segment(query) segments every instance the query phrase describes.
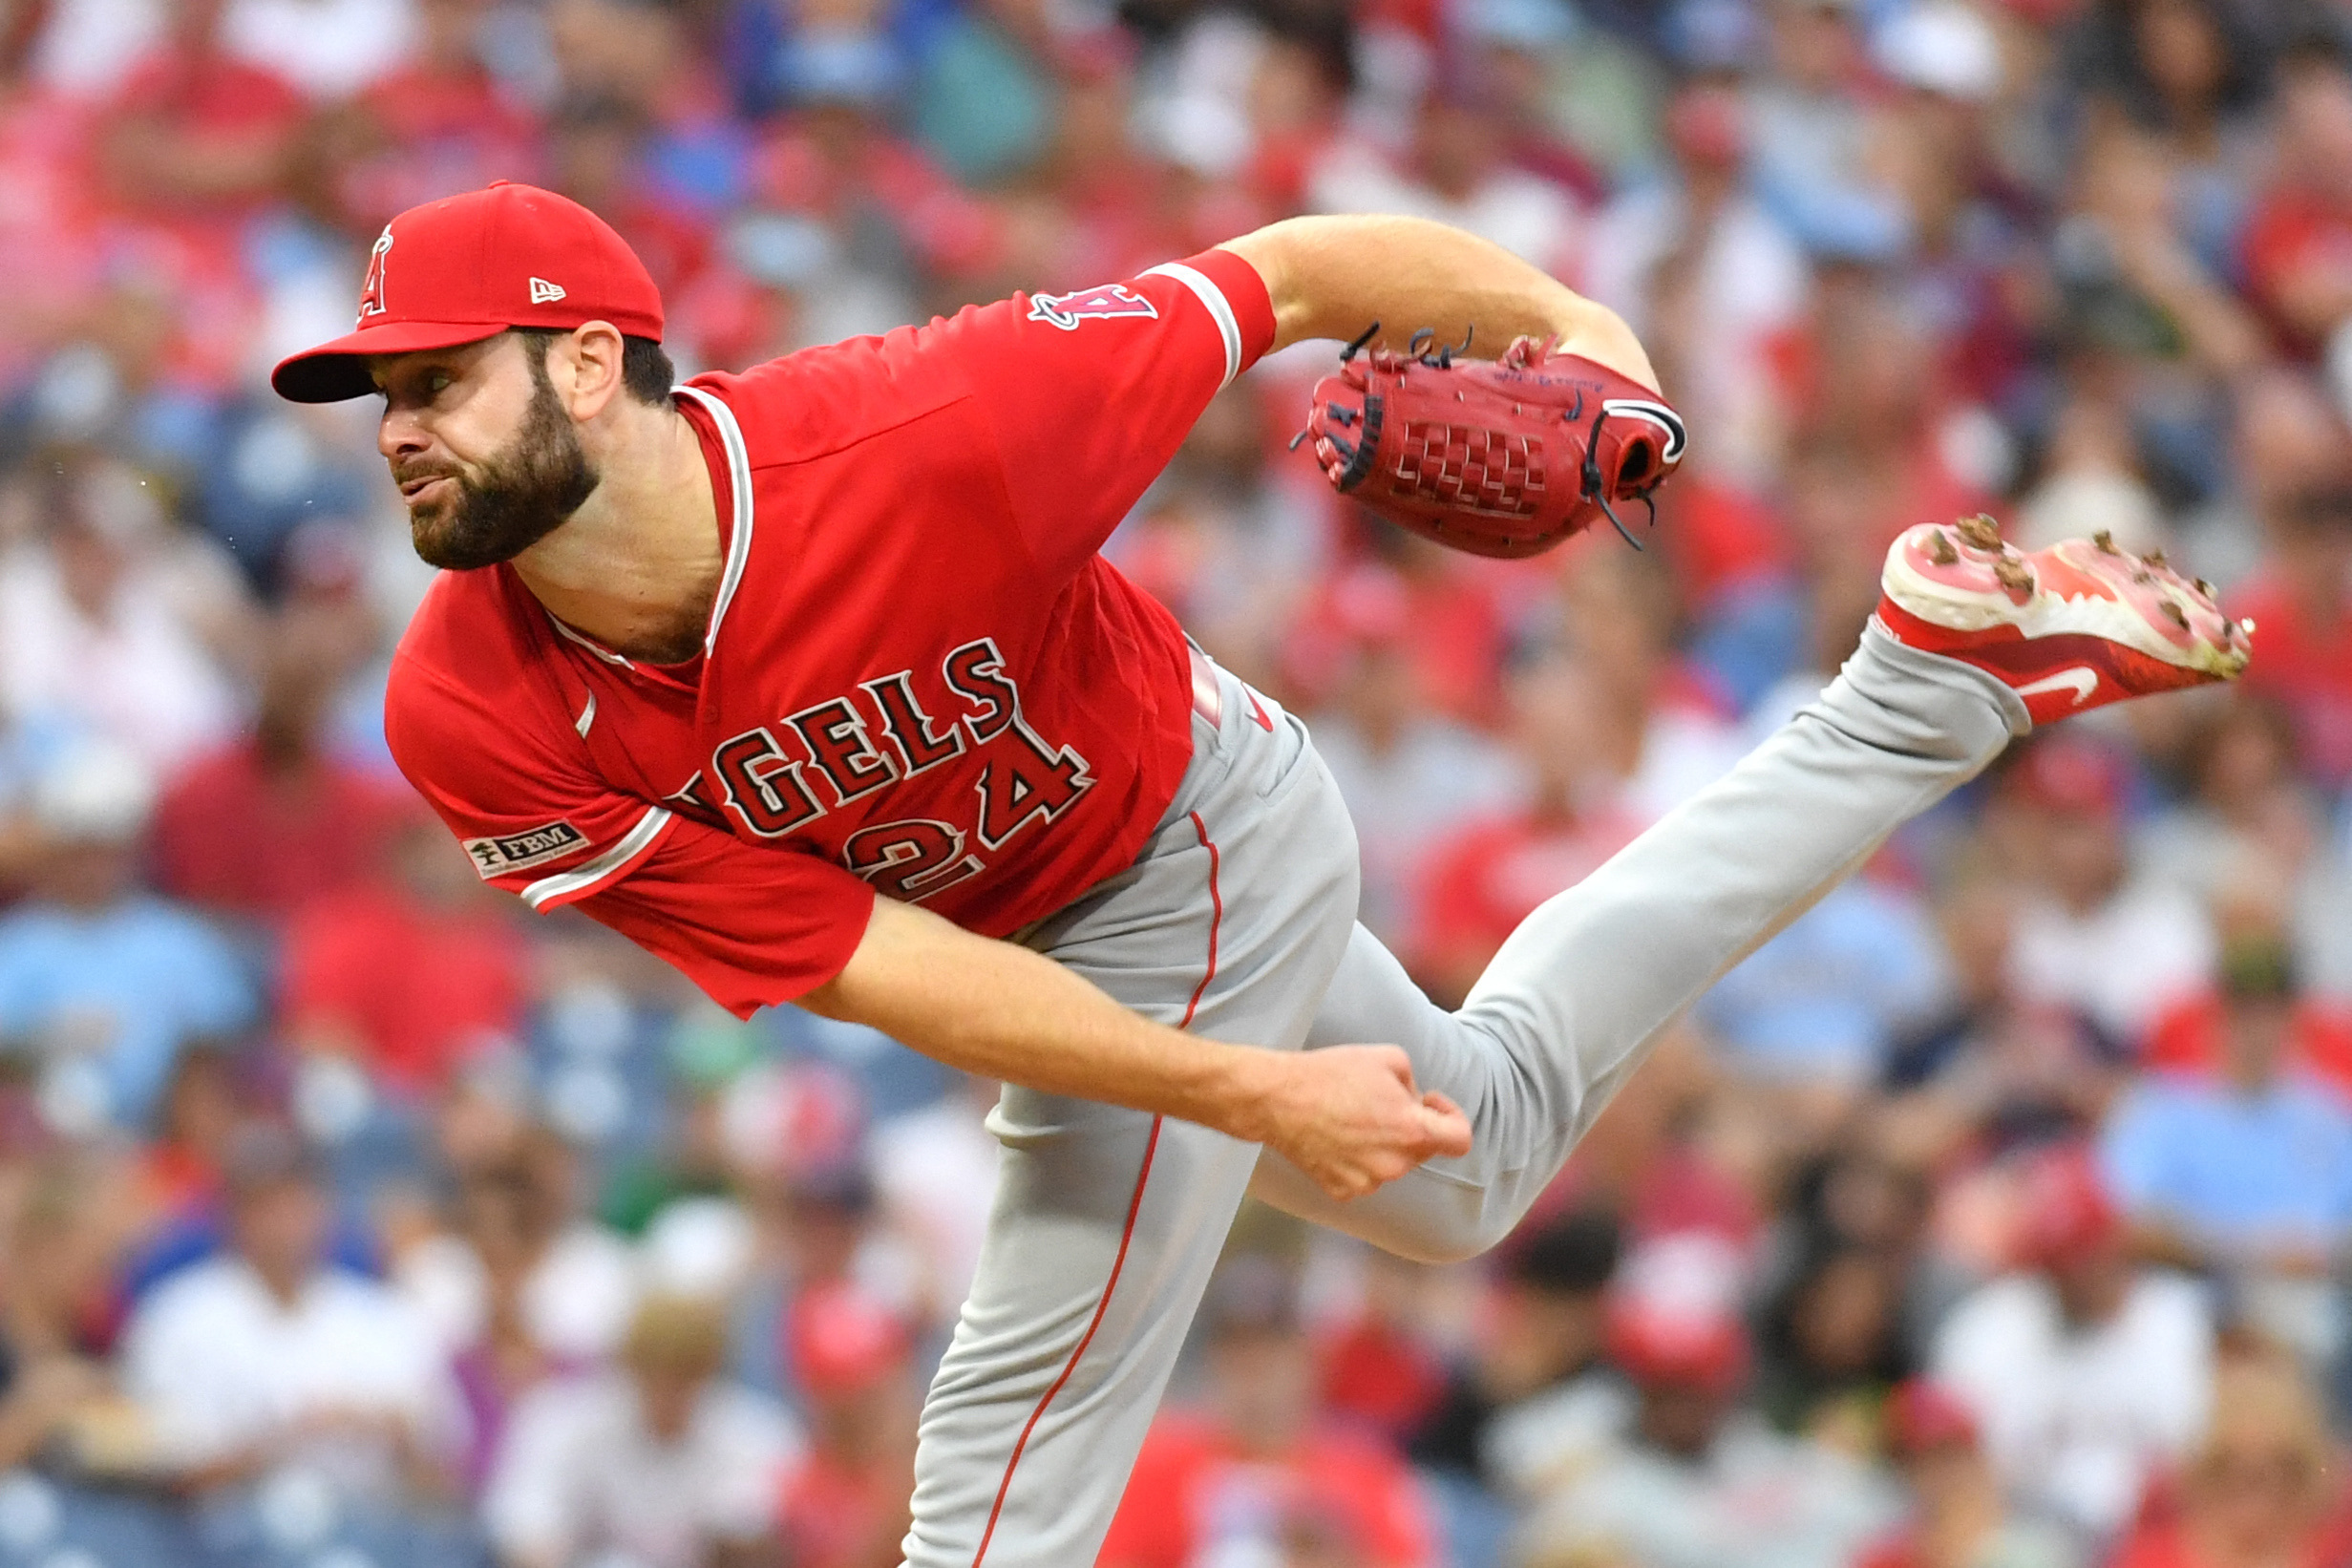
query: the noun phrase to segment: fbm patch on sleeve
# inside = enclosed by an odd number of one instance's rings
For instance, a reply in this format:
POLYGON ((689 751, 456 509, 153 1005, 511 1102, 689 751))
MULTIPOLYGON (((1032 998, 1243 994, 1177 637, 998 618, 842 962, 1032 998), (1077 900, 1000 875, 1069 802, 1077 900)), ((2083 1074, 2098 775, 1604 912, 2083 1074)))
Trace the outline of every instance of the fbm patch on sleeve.
POLYGON ((568 822, 561 820, 512 835, 463 839, 462 846, 474 862, 479 877, 485 880, 525 870, 558 859, 587 846, 587 837, 568 822))

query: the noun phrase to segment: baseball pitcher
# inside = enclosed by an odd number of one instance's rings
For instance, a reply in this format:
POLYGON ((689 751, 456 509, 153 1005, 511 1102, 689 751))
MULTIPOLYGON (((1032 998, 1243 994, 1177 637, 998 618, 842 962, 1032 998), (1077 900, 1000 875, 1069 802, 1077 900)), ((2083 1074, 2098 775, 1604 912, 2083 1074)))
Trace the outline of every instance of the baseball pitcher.
POLYGON ((404 212, 373 245, 354 331, 278 366, 275 389, 300 402, 381 396, 379 442, 435 581, 398 648, 386 714, 394 755, 487 879, 541 912, 573 905, 661 956, 738 1014, 786 1001, 874 1027, 947 1064, 1007 1083, 990 1124, 1006 1161, 979 1274, 923 1411, 908 1562, 918 1568, 1061 1568, 1091 1562, 1237 1206, 1247 1192, 1406 1257, 1461 1259, 1503 1238, 1677 1012, 2031 724, 2134 694, 2235 675, 2248 648, 2202 586, 2094 541, 2020 556, 1987 519, 1910 529, 1889 554, 1882 604, 1860 647, 1821 697, 1724 778, 1527 920, 1456 1013, 1434 1008, 1357 922, 1357 844, 1303 724, 1213 663, 1097 553, 1218 390, 1269 350, 1307 338, 1353 342, 1308 413, 1315 456, 1335 484, 1429 536, 1487 554, 1526 554, 1637 505, 1681 458, 1685 433, 1623 323, 1496 247, 1432 222, 1378 217, 1294 219, 1132 278, 1061 296, 1028 295, 673 388, 656 287, 611 228, 558 195, 506 183, 404 212), (1398 353, 1370 323, 1431 329, 1398 353), (1465 341, 1508 347, 1497 361, 1454 359, 1465 341))

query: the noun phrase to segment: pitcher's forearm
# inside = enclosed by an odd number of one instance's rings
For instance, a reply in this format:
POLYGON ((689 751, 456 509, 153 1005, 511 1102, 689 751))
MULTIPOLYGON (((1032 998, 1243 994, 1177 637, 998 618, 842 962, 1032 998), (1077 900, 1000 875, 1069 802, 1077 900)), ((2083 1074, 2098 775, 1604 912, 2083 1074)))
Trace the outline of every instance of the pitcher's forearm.
POLYGON ((1208 1040, 1154 1023, 1122 1006, 1076 974, 1026 948, 972 934, 913 906, 879 901, 863 941, 842 974, 801 1000, 813 1011, 874 1028, 945 1065, 1039 1091, 1178 1117, 1256 1142, 1266 1136, 1261 1110, 1282 1059, 1272 1050, 1208 1040))
POLYGON ((1280 222, 1221 245, 1249 262, 1266 283, 1276 314, 1276 348, 1313 338, 1353 339, 1376 320, 1388 346, 1402 349, 1412 331, 1429 327, 1442 343, 1458 344, 1473 328, 1473 350, 1492 358, 1517 336, 1558 335, 1562 350, 1587 356, 1657 390, 1655 373, 1635 334, 1615 312, 1574 292, 1539 269, 1483 239, 1432 221, 1401 216, 1309 216, 1280 222))

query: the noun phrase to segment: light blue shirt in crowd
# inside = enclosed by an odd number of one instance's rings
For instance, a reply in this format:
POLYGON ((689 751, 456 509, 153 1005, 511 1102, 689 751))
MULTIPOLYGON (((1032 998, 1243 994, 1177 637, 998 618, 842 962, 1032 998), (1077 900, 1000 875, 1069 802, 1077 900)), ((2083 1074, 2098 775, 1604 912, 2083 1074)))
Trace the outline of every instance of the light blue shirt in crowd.
POLYGON ((2108 1180, 2127 1211, 2159 1214, 2214 1240, 2254 1244, 2331 1245, 2352 1231, 2352 1107, 2329 1086, 2290 1073, 2250 1095, 2218 1079, 2177 1074, 2148 1078, 2129 1091, 2110 1115, 2100 1149, 2108 1180))
POLYGON ((129 898, 97 914, 80 914, 35 902, 0 917, 0 1040, 18 1051, 60 1031, 77 1033, 74 1020, 86 1016, 91 1033, 103 1041, 94 1058, 106 1089, 108 1113, 117 1126, 139 1128, 155 1110, 180 1048, 195 1036, 232 1034, 251 1025, 258 1006, 253 987, 232 946, 201 918, 166 901, 143 895, 129 898))
POLYGON ((1729 1055, 1749 1071, 1782 1077, 1870 1080, 1879 1072, 1896 1033, 1932 1011, 1944 987, 1944 973, 1932 925, 1917 901, 1866 882, 1846 882, 1727 975, 1700 1004, 1699 1018, 1729 1055))

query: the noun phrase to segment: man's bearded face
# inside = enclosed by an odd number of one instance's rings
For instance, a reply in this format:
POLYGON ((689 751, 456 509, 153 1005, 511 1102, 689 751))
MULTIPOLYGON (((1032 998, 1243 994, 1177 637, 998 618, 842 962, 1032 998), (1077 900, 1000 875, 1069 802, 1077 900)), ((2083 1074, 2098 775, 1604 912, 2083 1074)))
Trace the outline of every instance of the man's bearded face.
POLYGON ((422 478, 443 481, 411 499, 412 542, 419 557, 433 566, 455 570, 475 569, 509 560, 565 522, 596 490, 601 477, 586 459, 573 423, 556 396, 539 347, 524 340, 534 384, 533 398, 514 437, 497 454, 477 463, 462 463, 451 458, 421 457, 392 469, 395 481, 404 485, 422 478))

